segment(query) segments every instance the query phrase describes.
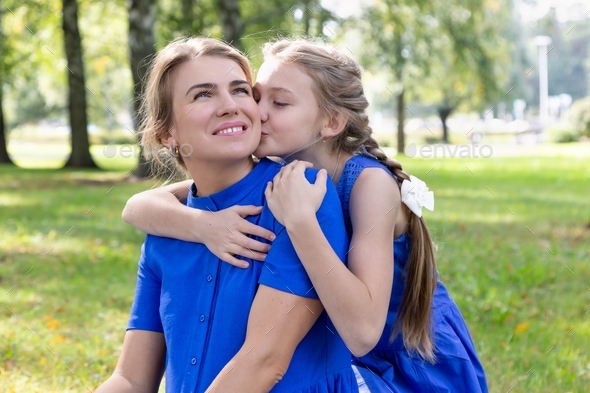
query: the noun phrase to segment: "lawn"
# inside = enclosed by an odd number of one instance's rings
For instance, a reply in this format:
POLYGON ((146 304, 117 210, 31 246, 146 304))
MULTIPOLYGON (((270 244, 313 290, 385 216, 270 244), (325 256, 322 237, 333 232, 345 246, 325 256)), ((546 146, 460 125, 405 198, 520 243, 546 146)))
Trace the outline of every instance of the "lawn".
MULTIPOLYGON (((590 155, 590 146, 577 144, 519 157, 495 155, 491 158, 455 159, 400 158, 406 169, 426 181, 436 195, 436 210, 425 214, 437 244, 439 272, 465 316, 486 371, 492 392, 590 392, 590 155)), ((25 169, 0 166, 0 366, 0 392, 72 392, 91 391, 112 372, 118 357, 133 296, 138 255, 143 235, 120 220, 120 213, 127 198, 136 192, 154 186, 154 181, 129 183, 125 175, 133 165, 133 159, 104 158, 98 162, 109 170, 100 171, 25 169)))

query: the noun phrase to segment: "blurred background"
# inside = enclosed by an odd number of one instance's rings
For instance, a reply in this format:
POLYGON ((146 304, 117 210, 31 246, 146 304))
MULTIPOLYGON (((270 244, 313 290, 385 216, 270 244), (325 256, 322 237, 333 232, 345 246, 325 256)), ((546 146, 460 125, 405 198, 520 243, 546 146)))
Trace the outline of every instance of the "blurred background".
POLYGON ((358 60, 362 65, 373 127, 382 145, 403 152, 409 143, 472 143, 505 145, 584 141, 590 136, 590 28, 590 3, 576 0, 457 0, 452 2, 345 0, 312 0, 299 2, 230 0, 134 1, 4 1, 1 7, 1 37, 2 131, 0 139, 0 163, 12 160, 20 166, 61 166, 68 157, 72 166, 92 166, 87 144, 134 143, 134 100, 150 56, 169 41, 182 35, 203 35, 223 38, 248 54, 255 66, 261 65, 260 44, 280 36, 305 35, 324 38, 358 60), (74 103, 73 124, 69 120, 68 89, 74 103), (72 152, 71 134, 75 135, 72 152))
POLYGON ((269 0, 1 0, 0 11, 0 311, 0 391, 15 392, 91 391, 109 376, 116 363, 133 294, 138 255, 143 235, 121 221, 120 214, 126 200, 134 193, 161 184, 162 179, 151 179, 137 143, 135 112, 149 58, 172 39, 190 34, 222 38, 247 54, 256 69, 262 62, 261 45, 278 37, 304 36, 321 37, 361 63, 372 128, 385 152, 401 161, 405 169, 426 181, 437 197, 436 211, 425 215, 438 246, 438 269, 465 316, 486 370, 492 392, 585 392, 590 390, 590 201, 590 2, 583 0, 319 0, 285 1, 269 0))

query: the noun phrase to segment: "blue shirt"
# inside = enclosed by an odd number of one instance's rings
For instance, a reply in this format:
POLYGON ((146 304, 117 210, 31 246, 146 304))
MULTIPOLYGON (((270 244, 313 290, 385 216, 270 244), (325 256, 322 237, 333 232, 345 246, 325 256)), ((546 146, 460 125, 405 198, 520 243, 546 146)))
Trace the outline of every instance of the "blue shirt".
MULTIPOLYGON (((248 220, 275 233, 276 237, 264 263, 247 259, 251 265, 245 270, 221 261, 202 244, 148 235, 142 248, 135 299, 132 308, 128 329, 137 329, 164 333, 167 348, 166 377, 166 392, 203 392, 244 343, 249 312, 259 284, 300 296, 318 299, 317 295, 296 253, 285 229, 273 216, 266 203, 264 192, 267 182, 272 180, 282 166, 263 158, 249 174, 235 184, 215 194, 205 197, 188 196, 186 204, 191 207, 214 212, 235 205, 255 205, 264 207, 260 215, 247 217, 248 220)), ((354 392, 358 390, 350 365, 351 355, 324 311, 297 348, 287 372, 271 392, 354 392)), ((316 216, 328 240, 343 261, 347 251, 348 241, 338 196, 332 183, 328 182, 327 194, 316 216)), ((317 171, 309 169, 306 173, 307 181, 314 182, 317 171)))

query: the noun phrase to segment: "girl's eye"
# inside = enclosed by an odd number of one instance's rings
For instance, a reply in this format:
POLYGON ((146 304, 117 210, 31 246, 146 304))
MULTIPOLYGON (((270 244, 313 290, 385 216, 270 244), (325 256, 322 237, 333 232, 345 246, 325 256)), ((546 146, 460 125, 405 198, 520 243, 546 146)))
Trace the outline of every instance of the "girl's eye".
POLYGON ((289 104, 285 103, 276 101, 273 101, 273 104, 276 106, 281 107, 285 107, 289 104))

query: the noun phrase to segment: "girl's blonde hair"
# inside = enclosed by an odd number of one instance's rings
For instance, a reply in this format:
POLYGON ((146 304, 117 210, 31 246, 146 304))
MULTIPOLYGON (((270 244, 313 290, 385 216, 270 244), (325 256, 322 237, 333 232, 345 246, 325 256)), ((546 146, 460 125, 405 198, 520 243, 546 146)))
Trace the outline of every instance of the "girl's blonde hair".
POLYGON ((182 158, 182 154, 176 154, 175 161, 162 143, 162 139, 172 128, 173 111, 172 92, 175 70, 183 63, 205 56, 212 56, 228 58, 236 62, 243 71, 248 82, 252 85, 253 81, 253 74, 250 62, 241 52, 227 44, 216 39, 197 37, 185 37, 173 41, 157 53, 148 70, 145 91, 142 98, 140 113, 140 128, 141 141, 146 159, 151 160, 155 167, 163 166, 173 173, 177 164, 185 168, 182 158))
MULTIPOLYGON (((313 81, 313 91, 320 110, 320 115, 329 119, 341 114, 348 120, 343 132, 333 138, 332 149, 354 154, 365 149, 392 172, 398 178, 398 185, 409 177, 398 161, 388 158, 373 137, 366 110, 368 103, 363 91, 360 66, 356 61, 331 46, 315 41, 303 39, 292 40, 285 39, 264 45, 263 52, 265 58, 274 58, 283 62, 298 65, 313 81)), ((411 250, 406 268, 407 274, 403 296, 395 324, 390 337, 391 341, 401 332, 405 347, 410 351, 414 351, 424 359, 431 362, 435 362, 434 347, 431 328, 431 305, 437 282, 437 273, 435 259, 435 248, 424 219, 416 216, 404 206, 409 217, 409 231, 411 238, 411 250)))

